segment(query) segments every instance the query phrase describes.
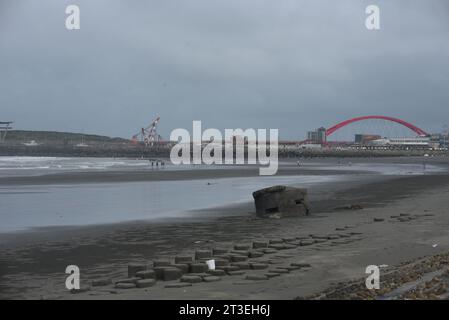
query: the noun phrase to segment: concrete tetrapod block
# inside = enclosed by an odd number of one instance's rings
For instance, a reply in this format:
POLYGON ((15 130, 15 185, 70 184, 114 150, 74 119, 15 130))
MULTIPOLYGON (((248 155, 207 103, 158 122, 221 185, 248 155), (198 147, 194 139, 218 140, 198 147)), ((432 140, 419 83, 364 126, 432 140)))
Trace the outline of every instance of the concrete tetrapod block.
POLYGON ((136 288, 136 284, 134 283, 124 283, 120 282, 115 284, 115 288, 120 289, 131 289, 136 288))
POLYGON ((122 283, 131 283, 135 284, 138 280, 142 280, 140 278, 136 277, 131 277, 133 278, 128 278, 120 279, 115 281, 115 284, 122 283))
POLYGON ((132 263, 128 265, 128 276, 129 278, 134 277, 136 273, 140 271, 144 271, 147 270, 147 264, 143 263, 132 263))
POLYGON ((192 263, 193 261, 193 257, 191 256, 184 255, 182 256, 176 256, 175 259, 175 264, 179 264, 192 263))
POLYGON ((180 278, 182 275, 182 273, 180 269, 172 267, 167 267, 163 269, 163 280, 166 281, 176 280, 180 278))
POLYGON ((156 284, 156 280, 154 279, 142 279, 137 281, 136 286, 139 288, 145 288, 153 286, 156 284))
POLYGON ((225 267, 221 267, 221 269, 228 273, 232 271, 237 271, 241 269, 237 266, 223 266, 225 267))
POLYGON ((136 277, 143 279, 155 279, 156 277, 154 270, 146 270, 144 271, 140 271, 135 274, 136 277))
POLYGON ((224 255, 228 253, 228 249, 222 248, 214 248, 212 251, 214 256, 223 255, 224 255))
POLYGON ((165 259, 158 259, 160 260, 155 260, 153 263, 154 267, 166 267, 170 266, 170 261, 165 259))
POLYGON ((251 269, 257 270, 264 269, 268 268, 268 264, 260 263, 251 263, 250 265, 251 269))
POLYGON ((207 265, 204 263, 194 263, 189 265, 189 272, 192 273, 202 273, 207 271, 208 269, 207 265))
POLYGON ((245 270, 250 269, 250 264, 247 262, 235 262, 237 263, 233 263, 230 265, 238 267, 241 270, 245 270))
POLYGON ((205 282, 214 282, 219 281, 222 279, 218 276, 206 276, 208 277, 204 277, 203 280, 205 282))
POLYGON ((238 244, 234 245, 234 250, 241 250, 248 251, 250 249, 250 245, 248 244, 238 244))
POLYGON ((265 241, 254 241, 253 244, 253 249, 266 248, 268 247, 268 243, 265 241))
POLYGON ((207 273, 214 276, 225 276, 226 274, 227 273, 223 270, 219 269, 214 269, 216 270, 209 270, 205 273, 207 273))
POLYGON ((231 256, 231 261, 234 262, 242 262, 248 260, 248 257, 246 256, 238 255, 234 254, 232 255, 231 256))
POLYGON ((208 259, 212 257, 212 251, 210 250, 196 250, 195 255, 195 260, 206 259, 208 259))
POLYGON ((180 270, 182 274, 190 273, 189 272, 189 265, 187 264, 181 263, 177 263, 179 264, 175 264, 171 265, 171 266, 176 268, 180 270))
POLYGON ((219 267, 225 266, 229 265, 229 261, 224 259, 218 258, 213 259, 215 260, 215 264, 216 268, 219 267))
POLYGON ((157 281, 158 280, 168 281, 173 280, 179 279, 182 275, 182 273, 180 269, 173 267, 154 267, 154 270, 157 281))
POLYGON ((273 215, 276 215, 280 217, 295 217, 304 216, 309 214, 309 205, 307 193, 307 189, 284 186, 280 185, 266 188, 253 192, 253 196, 255 203, 256 211, 256 215, 260 217, 269 217, 273 215))
POLYGON ((203 278, 199 276, 191 275, 185 275, 181 277, 180 281, 182 282, 195 283, 199 283, 203 281, 203 278))
POLYGON ((255 250, 253 250, 249 252, 249 257, 252 258, 256 258, 261 257, 265 254, 263 252, 255 250))

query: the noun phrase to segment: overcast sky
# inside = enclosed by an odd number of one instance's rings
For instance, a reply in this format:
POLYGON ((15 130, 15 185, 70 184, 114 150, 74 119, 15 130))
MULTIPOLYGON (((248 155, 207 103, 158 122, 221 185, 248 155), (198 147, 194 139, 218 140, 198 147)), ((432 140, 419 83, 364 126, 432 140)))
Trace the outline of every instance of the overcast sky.
POLYGON ((379 114, 403 118, 429 131, 441 131, 444 124, 449 124, 449 0, 390 0, 386 1, 336 0, 126 0, 0 0, 0 120, 14 120, 16 129, 71 131, 129 137, 157 115, 161 116, 160 132, 166 139, 173 128, 191 128, 192 120, 202 120, 205 127, 226 128, 279 128, 282 139, 302 139, 306 131, 321 126, 327 127, 353 116, 379 114), (79 5, 81 12, 81 30, 68 31, 65 27, 65 7, 70 4, 79 5), (380 6, 381 31, 370 31, 365 28, 365 9, 370 3, 380 6))

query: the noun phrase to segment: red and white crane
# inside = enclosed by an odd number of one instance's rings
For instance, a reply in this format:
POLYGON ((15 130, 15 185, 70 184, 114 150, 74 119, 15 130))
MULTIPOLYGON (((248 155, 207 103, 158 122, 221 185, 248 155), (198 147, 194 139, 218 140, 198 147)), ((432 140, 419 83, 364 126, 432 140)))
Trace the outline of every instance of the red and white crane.
POLYGON ((149 126, 145 128, 141 128, 140 132, 136 133, 132 138, 132 143, 137 143, 139 140, 145 144, 145 146, 153 146, 155 142, 156 143, 161 141, 162 137, 157 133, 157 126, 160 120, 160 117, 156 117, 149 126))

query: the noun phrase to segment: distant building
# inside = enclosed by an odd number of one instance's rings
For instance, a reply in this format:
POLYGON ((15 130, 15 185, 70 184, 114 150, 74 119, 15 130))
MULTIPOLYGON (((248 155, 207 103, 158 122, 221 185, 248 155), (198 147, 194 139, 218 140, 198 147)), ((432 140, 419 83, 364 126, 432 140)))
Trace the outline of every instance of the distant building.
POLYGON ((322 144, 326 142, 326 128, 322 127, 320 128, 319 128, 314 131, 309 131, 307 135, 307 139, 309 143, 314 144, 322 144))
POLYGON ((414 138, 386 138, 374 140, 370 142, 370 145, 381 146, 386 146, 409 147, 430 147, 431 145, 431 141, 429 137, 418 137, 414 138))
POLYGON ((448 148, 449 142, 449 135, 445 134, 433 134, 430 136, 431 144, 432 144, 434 148, 448 148))
POLYGON ((356 134, 355 137, 355 143, 361 145, 365 145, 372 141, 381 139, 382 138, 380 135, 366 134, 356 134))

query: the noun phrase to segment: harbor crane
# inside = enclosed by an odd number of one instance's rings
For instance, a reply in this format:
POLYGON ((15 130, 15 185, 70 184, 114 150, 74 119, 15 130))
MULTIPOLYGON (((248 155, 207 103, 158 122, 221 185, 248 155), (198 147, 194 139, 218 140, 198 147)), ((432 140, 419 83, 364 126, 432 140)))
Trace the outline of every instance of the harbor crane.
POLYGON ((156 143, 161 142, 162 138, 157 132, 157 126, 160 120, 159 116, 153 120, 149 126, 145 128, 141 128, 139 132, 132 136, 132 141, 135 145, 139 141, 145 144, 145 146, 152 146, 156 143))

